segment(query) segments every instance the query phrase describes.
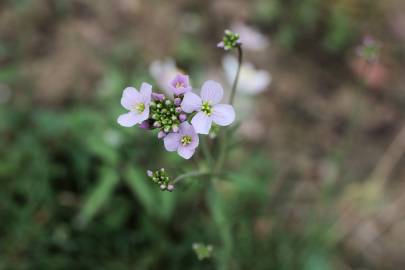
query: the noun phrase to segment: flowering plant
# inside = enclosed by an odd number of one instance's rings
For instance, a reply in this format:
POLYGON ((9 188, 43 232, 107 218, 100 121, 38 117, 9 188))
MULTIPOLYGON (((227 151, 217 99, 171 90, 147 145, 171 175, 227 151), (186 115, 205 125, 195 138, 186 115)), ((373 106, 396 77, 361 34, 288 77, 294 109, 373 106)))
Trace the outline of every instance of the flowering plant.
MULTIPOLYGON (((170 152, 177 152, 183 159, 190 159, 196 152, 200 144, 200 137, 215 132, 221 127, 230 126, 235 120, 235 111, 233 105, 242 59, 241 43, 238 35, 226 29, 223 41, 217 46, 228 50, 237 49, 239 56, 236 74, 231 91, 229 102, 223 104, 224 90, 220 83, 210 80, 204 82, 198 96, 190 83, 189 76, 179 73, 170 81, 166 83, 170 92, 169 96, 153 90, 150 84, 145 82, 141 84, 139 92, 135 87, 128 87, 124 89, 121 100, 121 105, 128 111, 118 117, 117 121, 121 126, 130 127, 137 125, 141 128, 157 132, 157 138, 162 139, 165 149, 170 152)), ((210 171, 200 171, 188 173, 179 176, 172 181, 163 167, 153 172, 148 170, 147 174, 152 181, 158 184, 162 190, 173 191, 175 183, 184 178, 208 174, 214 176, 221 172, 227 150, 226 143, 227 134, 226 130, 221 130, 218 137, 220 149, 216 158, 215 169, 212 165, 210 171)), ((205 138, 201 139, 204 155, 208 162, 213 165, 211 152, 205 138)))

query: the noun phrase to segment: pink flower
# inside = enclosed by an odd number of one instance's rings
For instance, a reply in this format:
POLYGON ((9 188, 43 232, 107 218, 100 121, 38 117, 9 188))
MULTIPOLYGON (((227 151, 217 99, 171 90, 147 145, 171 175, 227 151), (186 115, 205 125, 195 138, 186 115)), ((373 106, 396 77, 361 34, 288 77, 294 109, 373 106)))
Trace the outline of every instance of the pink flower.
POLYGON ((141 88, 139 93, 134 87, 128 87, 124 89, 123 94, 121 100, 121 105, 130 112, 120 115, 117 120, 119 124, 125 127, 131 127, 137 124, 141 123, 149 118, 149 105, 151 100, 152 90, 152 86, 147 83, 142 83, 141 88))
POLYGON ((191 92, 185 93, 181 106, 184 112, 189 113, 196 111, 198 113, 192 118, 191 123, 198 134, 208 134, 210 130, 213 121, 216 125, 225 126, 230 125, 235 119, 235 112, 233 106, 228 104, 219 104, 223 97, 223 89, 221 85, 214 81, 207 81, 202 85, 201 97, 191 92))
POLYGON ((178 96, 187 93, 185 92, 190 92, 192 88, 189 83, 189 77, 186 75, 181 74, 177 74, 175 78, 170 82, 170 88, 172 92, 173 92, 175 96, 178 96))
POLYGON ((176 133, 171 133, 164 137, 164 145, 167 151, 177 151, 180 156, 188 160, 195 152, 195 150, 198 146, 199 142, 199 138, 193 127, 187 122, 183 122, 179 127, 179 131, 176 133))

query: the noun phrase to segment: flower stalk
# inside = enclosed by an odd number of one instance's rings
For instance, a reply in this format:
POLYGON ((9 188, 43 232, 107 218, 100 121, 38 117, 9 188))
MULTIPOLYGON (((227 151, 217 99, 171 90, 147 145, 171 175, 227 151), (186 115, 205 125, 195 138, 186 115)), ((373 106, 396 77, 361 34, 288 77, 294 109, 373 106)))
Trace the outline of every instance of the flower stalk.
MULTIPOLYGON (((225 128, 220 134, 219 141, 220 149, 215 169, 215 173, 217 174, 221 171, 225 161, 227 154, 228 146, 227 135, 228 132, 225 128)), ((238 56, 238 65, 236 74, 232 85, 230 98, 229 100, 229 104, 233 105, 234 100, 236 95, 236 91, 239 79, 243 58, 243 51, 240 43, 235 47, 237 48, 238 56)))
POLYGON ((208 175, 212 174, 211 173, 207 171, 194 171, 186 173, 185 173, 178 176, 172 181, 173 186, 174 185, 180 181, 186 178, 193 177, 198 177, 208 175))
POLYGON ((236 93, 237 86, 240 74, 243 58, 243 52, 240 44, 237 46, 238 56, 238 66, 235 78, 232 86, 230 98, 229 102, 231 105, 233 104, 236 93))

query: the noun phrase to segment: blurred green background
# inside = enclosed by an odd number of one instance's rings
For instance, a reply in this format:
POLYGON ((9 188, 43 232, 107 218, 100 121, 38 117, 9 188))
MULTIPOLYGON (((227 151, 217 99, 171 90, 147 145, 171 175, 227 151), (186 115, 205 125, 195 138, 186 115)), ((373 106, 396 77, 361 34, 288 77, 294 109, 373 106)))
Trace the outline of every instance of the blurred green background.
POLYGON ((405 111, 405 3, 400 0, 208 0, 204 1, 122 0, 1 0, 0 8, 0 269, 298 269, 313 270, 336 269, 405 269, 404 171, 405 132, 402 128, 405 111), (240 113, 246 115, 238 132, 240 140, 227 160, 230 173, 214 185, 206 179, 188 179, 178 185, 173 193, 161 192, 146 176, 146 169, 164 167, 173 175, 187 171, 196 164, 166 152, 154 134, 135 128, 123 128, 116 123, 117 116, 124 112, 119 103, 123 88, 129 85, 137 87, 145 80, 160 88, 150 66, 154 61, 172 58, 180 69, 190 74, 194 87, 198 88, 205 79, 217 79, 226 86, 225 72, 222 67, 223 52, 215 47, 224 30, 236 22, 247 24, 261 32, 268 43, 266 49, 246 51, 246 61, 271 74, 272 82, 258 95, 239 96, 240 113), (373 36, 382 46, 378 63, 367 63, 358 57, 356 51, 364 36, 373 36), (192 247, 195 242, 213 246, 211 258, 199 260, 192 247))

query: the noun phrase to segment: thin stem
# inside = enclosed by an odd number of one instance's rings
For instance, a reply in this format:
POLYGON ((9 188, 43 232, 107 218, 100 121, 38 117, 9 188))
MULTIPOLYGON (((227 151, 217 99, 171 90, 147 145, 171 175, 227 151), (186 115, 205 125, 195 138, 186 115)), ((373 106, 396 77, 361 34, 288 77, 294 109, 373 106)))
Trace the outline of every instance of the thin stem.
POLYGON ((206 171, 193 171, 191 172, 185 173, 176 177, 173 181, 172 184, 175 184, 183 179, 190 177, 194 177, 206 175, 209 175, 210 173, 206 171))
POLYGON ((232 89, 229 103, 232 105, 233 104, 236 93, 236 90, 239 78, 242 62, 243 56, 243 52, 241 46, 239 46, 241 45, 237 46, 238 54, 238 66, 236 74, 232 87, 232 89))
MULTIPOLYGON (((227 148, 228 150, 226 136, 227 130, 224 130, 224 131, 220 133, 220 137, 219 139, 220 145, 220 149, 218 158, 215 170, 215 173, 218 174, 221 170, 225 161, 227 153, 227 148)), ((243 52, 241 47, 240 44, 237 48, 238 52, 238 65, 236 75, 232 86, 230 99, 228 103, 233 104, 236 93, 236 90, 239 78, 242 62, 243 56, 243 52)))

